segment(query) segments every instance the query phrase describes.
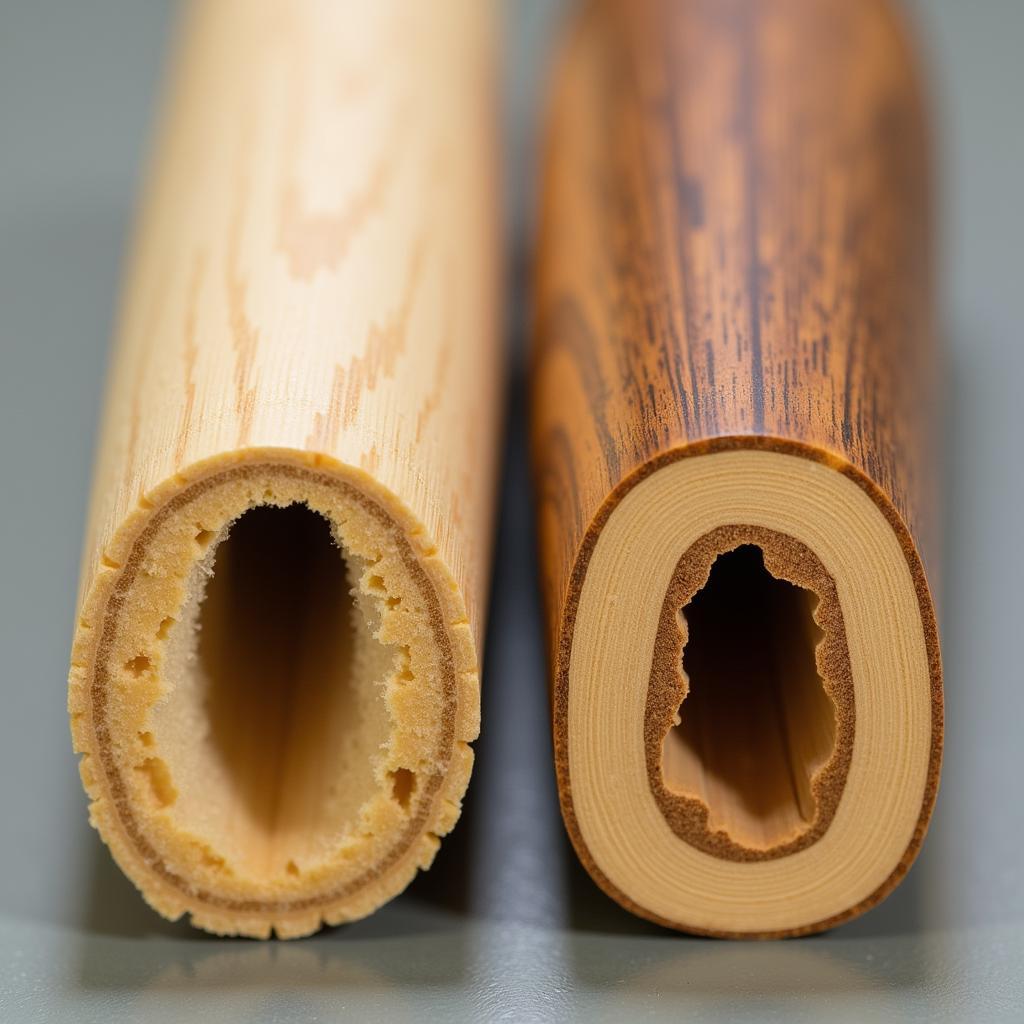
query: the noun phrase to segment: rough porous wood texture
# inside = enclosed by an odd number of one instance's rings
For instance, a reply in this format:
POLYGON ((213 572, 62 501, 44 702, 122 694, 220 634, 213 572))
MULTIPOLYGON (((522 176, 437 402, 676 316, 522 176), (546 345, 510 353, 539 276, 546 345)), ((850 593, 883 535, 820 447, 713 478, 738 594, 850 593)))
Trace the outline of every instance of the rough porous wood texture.
MULTIPOLYGON (((501 384, 494 30, 492 5, 462 0, 425 5, 207 0, 191 4, 183 21, 125 284, 85 544, 70 685, 72 728, 96 827, 153 906, 217 932, 294 935, 369 912, 404 887, 457 819, 478 728, 478 680, 490 554, 501 384), (320 637, 300 673, 330 662, 352 691, 350 711, 329 703, 288 710, 268 678, 266 713, 251 710, 240 678, 238 722, 251 715, 275 749, 262 758, 234 736, 213 756, 217 724, 191 727, 212 711, 203 676, 239 672, 236 644, 267 642, 264 634, 227 638, 202 609, 207 575, 228 572, 228 545, 259 561, 271 547, 230 535, 235 520, 258 505, 272 510, 299 503, 326 520, 340 561, 307 571, 306 582, 331 600, 297 595, 288 607, 311 600, 308 628, 320 637), (333 818, 303 847, 301 823, 343 802, 336 785, 302 753, 301 726, 318 735, 325 752, 371 750, 365 803, 333 818), (214 823, 199 780, 189 780, 190 745, 209 758, 209 800, 224 798, 214 823), (288 782, 258 782, 272 754, 288 767, 288 782), (292 810, 255 806, 271 783, 292 810), (232 786, 254 803, 236 820, 232 786), (341 609, 333 626, 313 621, 327 607, 341 609), (261 844, 236 843, 242 822, 261 844), (347 584, 327 576, 348 570, 347 584)), ((221 587, 216 594, 226 616, 250 614, 221 587)), ((280 658, 272 651, 250 668, 257 675, 280 658)), ((265 536, 283 553, 290 547, 271 527, 265 536)), ((270 514, 270 523, 302 523, 270 514)))
MULTIPOLYGON (((758 527, 729 525, 710 532, 684 553, 665 595, 659 622, 645 716, 645 744, 649 785, 669 825, 691 844, 725 858, 748 859, 784 856, 810 845, 828 828, 842 794, 853 747, 855 712, 853 685, 842 613, 833 579, 812 551, 791 537, 758 527), (754 851, 731 840, 726 832, 709 828, 707 808, 698 800, 676 793, 667 786, 662 765, 665 738, 674 717, 688 694, 679 670, 686 646, 679 627, 679 614, 706 584, 717 556, 743 545, 756 545, 773 576, 799 585, 815 597, 814 623, 829 627, 820 644, 821 677, 834 707, 835 730, 828 760, 819 767, 810 786, 814 807, 809 828, 788 843, 754 851)), ((763 714, 765 707, 754 703, 754 715, 763 714)), ((768 629, 779 629, 779 622, 768 622, 768 629)), ((729 758, 733 751, 723 748, 721 755, 729 758)), ((762 722, 754 721, 753 730, 764 728, 762 722)), ((735 716, 739 709, 729 708, 729 714, 735 716)))
POLYGON ((569 769, 568 685, 576 612, 592 552, 604 525, 633 487, 674 460, 736 450, 774 451, 820 463, 854 481, 880 509, 900 543, 916 590, 932 686, 931 753, 919 819, 905 854, 884 884, 856 906, 801 928, 743 930, 743 934, 790 934, 826 927, 877 903, 902 877, 920 846, 937 790, 942 733, 941 668, 931 592, 938 572, 936 401, 940 367, 933 313, 927 129, 916 71, 903 26, 886 2, 838 0, 599 0, 583 5, 558 63, 547 125, 532 378, 532 439, 542 574, 551 649, 555 751, 563 814, 577 851, 600 885, 632 910, 670 925, 725 935, 730 928, 693 927, 635 904, 602 874, 579 830, 569 769))

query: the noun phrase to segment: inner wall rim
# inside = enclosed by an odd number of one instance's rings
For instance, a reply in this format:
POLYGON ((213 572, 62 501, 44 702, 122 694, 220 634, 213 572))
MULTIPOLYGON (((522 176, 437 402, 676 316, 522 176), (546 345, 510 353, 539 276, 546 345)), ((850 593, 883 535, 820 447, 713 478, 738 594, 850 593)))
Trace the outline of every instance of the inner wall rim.
POLYGON ((103 768, 103 781, 121 829, 145 867, 183 896, 188 910, 196 902, 238 913, 285 914, 325 906, 344 900, 382 877, 408 854, 429 823, 433 803, 448 775, 454 751, 458 696, 453 649, 437 592, 404 533, 384 507, 351 483, 333 474, 281 461, 249 461, 199 478, 151 512, 118 572, 104 609, 89 691, 89 705, 95 742, 94 749, 103 768), (417 585, 428 611, 433 639, 440 654, 443 709, 436 757, 446 770, 430 774, 417 800, 417 810, 387 854, 361 875, 337 888, 324 893, 287 900, 262 900, 225 897, 196 886, 169 868, 146 835, 134 813, 126 785, 112 752, 107 710, 110 675, 108 662, 119 626, 120 614, 129 606, 126 599, 151 541, 167 518, 213 488, 258 473, 306 481, 337 491, 342 497, 356 503, 390 531, 404 566, 417 585))
POLYGON ((793 537, 771 529, 738 524, 717 527, 700 537, 679 557, 662 604, 648 686, 644 724, 647 771, 650 788, 671 829, 685 842, 722 859, 737 861, 767 860, 791 855, 817 842, 830 826, 846 784, 856 731, 856 701, 845 626, 834 579, 812 550, 793 537), (682 682, 681 660, 685 647, 676 616, 709 582, 710 574, 719 556, 746 544, 756 545, 763 553, 765 568, 775 579, 784 580, 814 594, 819 601, 811 616, 823 633, 814 653, 820 686, 832 701, 835 727, 832 753, 814 774, 811 787, 815 800, 815 818, 798 836, 764 849, 750 848, 724 831, 710 828, 710 809, 699 798, 671 790, 665 779, 662 766, 664 744, 677 708, 683 714, 687 713, 682 698, 689 695, 689 685, 682 682))
POLYGON ((936 618, 931 593, 921 558, 909 529, 886 493, 866 473, 833 452, 794 439, 750 434, 705 439, 665 451, 637 467, 613 488, 593 517, 582 538, 569 575, 558 614, 552 685, 553 740, 560 806, 565 826, 577 854, 598 886, 630 912, 665 927, 711 937, 772 939, 816 933, 857 917, 884 899, 902 880, 920 850, 936 800, 941 770, 944 721, 941 658, 936 618), (924 636, 930 685, 931 723, 930 753, 920 814, 902 858, 876 890, 856 904, 819 920, 792 927, 741 931, 687 924, 665 917, 635 902, 607 877, 595 861, 583 837, 575 807, 569 767, 568 717, 570 656, 581 590, 598 538, 615 508, 632 489, 663 467, 680 460, 730 451, 762 451, 794 456, 825 466, 851 481, 869 497, 887 521, 902 549, 914 586, 924 636))

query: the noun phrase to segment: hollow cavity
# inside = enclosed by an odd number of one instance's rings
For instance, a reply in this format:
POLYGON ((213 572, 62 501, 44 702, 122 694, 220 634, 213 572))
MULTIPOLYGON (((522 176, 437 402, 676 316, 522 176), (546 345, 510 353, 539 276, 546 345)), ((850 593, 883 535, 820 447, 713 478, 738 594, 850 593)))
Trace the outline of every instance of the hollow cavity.
POLYGON ((773 576, 765 567, 761 548, 747 543, 716 558, 707 583, 680 612, 688 634, 681 662, 689 690, 679 709, 677 724, 668 732, 663 749, 663 775, 669 789, 701 800, 709 810, 708 827, 725 831, 734 842, 756 851, 794 839, 809 829, 817 810, 811 784, 817 771, 830 759, 836 740, 835 708, 816 669, 815 649, 822 635, 812 616, 818 598, 812 592, 773 576))
POLYGON ((199 839, 209 861, 253 880, 294 878, 321 864, 358 828, 360 808, 378 792, 381 751, 388 741, 390 721, 381 686, 395 651, 375 641, 375 602, 359 594, 360 559, 347 558, 334 541, 327 519, 302 504, 264 505, 245 511, 219 539, 197 529, 197 569, 183 620, 169 639, 168 676, 173 682, 167 699, 153 711, 154 730, 177 794, 170 810, 177 826, 199 839))

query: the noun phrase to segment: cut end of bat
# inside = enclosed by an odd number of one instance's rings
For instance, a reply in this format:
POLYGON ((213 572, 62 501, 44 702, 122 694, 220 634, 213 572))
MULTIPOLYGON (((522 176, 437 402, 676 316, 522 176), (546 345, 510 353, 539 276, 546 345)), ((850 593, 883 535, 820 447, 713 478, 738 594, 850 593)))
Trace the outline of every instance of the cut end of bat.
POLYGON ((871 907, 901 879, 920 846, 935 794, 941 745, 941 691, 930 597, 897 515, 848 472, 812 451, 733 446, 697 453, 675 453, 623 495, 596 532, 564 637, 555 694, 556 741, 563 808, 576 848, 599 884, 629 909, 673 928, 722 936, 771 937, 819 931, 871 907))
POLYGON ((221 934, 300 936, 327 924, 363 917, 402 890, 420 868, 429 867, 441 836, 453 826, 469 776, 478 714, 475 655, 459 597, 413 529, 368 480, 287 463, 246 462, 182 481, 142 516, 115 572, 107 572, 86 605, 99 627, 78 634, 71 696, 76 747, 83 753, 83 779, 93 799, 92 817, 117 859, 153 906, 170 918, 189 912, 196 925, 221 934))

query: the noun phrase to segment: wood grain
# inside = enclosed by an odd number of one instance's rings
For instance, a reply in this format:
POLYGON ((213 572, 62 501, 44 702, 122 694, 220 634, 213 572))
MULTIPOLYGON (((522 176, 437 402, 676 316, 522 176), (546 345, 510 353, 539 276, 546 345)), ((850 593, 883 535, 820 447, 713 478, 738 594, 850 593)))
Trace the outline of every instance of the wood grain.
MULTIPOLYGON (((454 821, 472 758, 466 742, 476 736, 478 673, 489 572, 497 426, 500 417, 493 16, 490 5, 457 0, 427 5, 214 0, 190 5, 182 26, 126 278, 85 541, 69 702, 95 821, 121 863, 157 908, 218 931, 293 934, 367 912, 402 888, 454 821), (419 853, 374 854, 380 869, 342 899, 318 899, 326 884, 311 878, 295 911, 276 889, 261 910, 237 894, 235 910, 191 894, 188 871, 177 870, 179 884, 152 875, 159 840, 125 824, 130 792, 117 803, 113 761, 101 753, 121 707, 120 682, 97 683, 104 635, 114 645, 118 601, 136 613, 149 576, 170 575, 179 552, 160 530, 206 486, 239 487, 239 467, 280 479, 273 502, 306 501, 330 521, 349 568, 392 556, 394 580, 418 618, 409 636, 436 631, 437 651, 421 655, 439 674, 443 646, 450 693, 441 718, 417 726, 425 736, 447 732, 449 775, 443 766, 406 845, 419 853)), ((226 490, 207 532, 219 543, 251 497, 226 490)), ((160 648, 153 654, 156 690, 166 703, 169 689, 160 648)), ((371 603, 384 601, 377 577, 355 575, 371 603)), ((182 556, 182 573, 200 556, 182 556)))
POLYGON ((912 841, 884 885, 858 906, 778 933, 813 930, 847 917, 880 899, 903 875, 920 843, 935 795, 941 746, 941 670, 929 584, 938 575, 937 391, 940 369, 933 310, 927 129, 918 79, 903 27, 885 2, 708 0, 599 0, 584 6, 561 56, 549 112, 538 267, 532 434, 543 582, 551 647, 556 758, 564 817, 581 857, 604 888, 632 909, 668 924, 717 933, 772 934, 766 927, 692 926, 629 899, 600 872, 576 821, 569 766, 568 681, 577 611, 591 556, 606 523, 633 488, 677 459, 729 452, 774 452, 815 462, 850 479, 878 507, 898 539, 916 591, 931 680, 931 740, 926 784, 912 841))

